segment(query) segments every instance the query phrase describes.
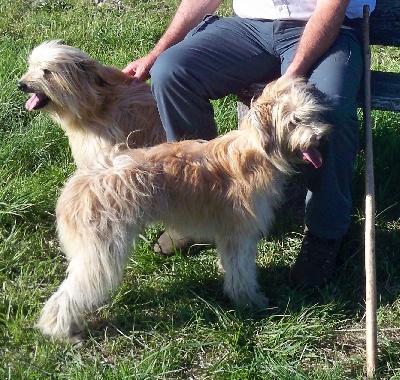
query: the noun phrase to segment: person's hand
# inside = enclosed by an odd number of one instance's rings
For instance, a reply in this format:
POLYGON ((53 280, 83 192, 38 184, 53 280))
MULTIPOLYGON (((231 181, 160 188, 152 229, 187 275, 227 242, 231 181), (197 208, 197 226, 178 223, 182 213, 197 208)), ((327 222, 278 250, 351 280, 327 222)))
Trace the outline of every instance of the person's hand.
POLYGON ((138 80, 145 81, 150 78, 150 70, 154 63, 157 57, 150 53, 148 55, 132 62, 127 65, 122 71, 127 74, 132 76, 138 80))

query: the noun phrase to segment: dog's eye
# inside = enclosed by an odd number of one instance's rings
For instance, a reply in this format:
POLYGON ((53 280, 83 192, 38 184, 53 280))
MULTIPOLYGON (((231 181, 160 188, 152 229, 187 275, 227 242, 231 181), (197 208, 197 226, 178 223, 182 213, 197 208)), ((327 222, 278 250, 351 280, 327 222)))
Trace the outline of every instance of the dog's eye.
POLYGON ((43 74, 46 76, 51 74, 50 70, 46 69, 43 69, 43 74))

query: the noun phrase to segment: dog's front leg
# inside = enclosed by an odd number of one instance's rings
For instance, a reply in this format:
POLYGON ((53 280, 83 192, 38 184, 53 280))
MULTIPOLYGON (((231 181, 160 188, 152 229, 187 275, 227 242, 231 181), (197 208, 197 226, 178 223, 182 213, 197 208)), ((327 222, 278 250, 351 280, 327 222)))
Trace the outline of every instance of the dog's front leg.
POLYGON ((268 299, 259 289, 259 285, 257 281, 256 275, 257 237, 251 237, 244 235, 232 234, 229 238, 217 239, 216 244, 220 257, 220 263, 224 272, 224 291, 230 299, 232 299, 237 305, 253 307, 264 307, 268 305, 268 299))

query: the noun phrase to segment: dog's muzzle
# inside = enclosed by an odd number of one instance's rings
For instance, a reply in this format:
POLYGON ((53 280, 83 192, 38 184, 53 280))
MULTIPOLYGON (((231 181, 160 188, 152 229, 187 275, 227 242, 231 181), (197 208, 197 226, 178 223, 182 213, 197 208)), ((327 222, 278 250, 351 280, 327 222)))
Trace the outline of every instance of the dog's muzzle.
POLYGON ((44 107, 49 103, 50 99, 51 98, 48 98, 46 94, 42 93, 37 93, 32 89, 25 83, 21 81, 20 80, 17 84, 17 88, 22 91, 26 93, 31 93, 33 94, 28 100, 25 105, 26 109, 29 111, 36 110, 40 109, 44 107))

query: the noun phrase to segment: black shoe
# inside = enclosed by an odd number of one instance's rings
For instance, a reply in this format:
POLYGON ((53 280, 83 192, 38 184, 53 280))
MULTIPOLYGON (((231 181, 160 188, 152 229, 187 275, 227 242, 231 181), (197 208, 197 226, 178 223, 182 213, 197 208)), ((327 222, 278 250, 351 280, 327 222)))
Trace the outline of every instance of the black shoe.
POLYGON ((303 240, 300 252, 295 262, 290 271, 289 278, 290 285, 295 286, 301 286, 307 288, 317 288, 322 286, 334 278, 336 271, 336 263, 339 250, 342 242, 342 238, 334 239, 326 239, 317 237, 306 230, 303 240))

